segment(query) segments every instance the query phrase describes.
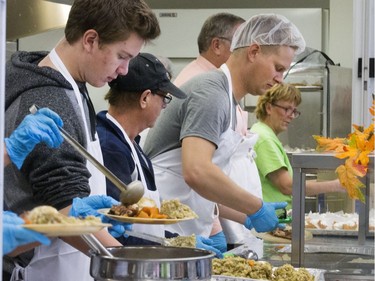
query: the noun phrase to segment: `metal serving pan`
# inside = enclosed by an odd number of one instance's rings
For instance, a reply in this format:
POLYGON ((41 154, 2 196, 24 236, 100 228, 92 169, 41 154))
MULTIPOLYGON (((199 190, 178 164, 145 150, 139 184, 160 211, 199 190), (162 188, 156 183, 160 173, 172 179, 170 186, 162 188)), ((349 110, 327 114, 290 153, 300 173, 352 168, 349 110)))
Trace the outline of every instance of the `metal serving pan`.
POLYGON ((94 252, 91 257, 90 274, 97 281, 140 280, 210 280, 212 273, 212 260, 216 254, 209 251, 198 249, 190 248, 155 246, 136 246, 128 247, 120 247, 106 248, 112 253, 114 257, 102 256, 94 252))

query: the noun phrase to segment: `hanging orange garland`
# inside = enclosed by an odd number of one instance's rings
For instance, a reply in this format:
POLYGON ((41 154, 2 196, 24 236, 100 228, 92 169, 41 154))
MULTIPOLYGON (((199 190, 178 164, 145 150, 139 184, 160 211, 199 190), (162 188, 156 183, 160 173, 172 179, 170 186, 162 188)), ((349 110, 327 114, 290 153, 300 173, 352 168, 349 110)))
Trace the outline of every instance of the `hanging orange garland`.
MULTIPOLYGON (((353 125, 354 131, 347 136, 347 138, 328 138, 314 135, 313 137, 317 142, 317 151, 331 151, 335 152, 335 157, 342 159, 347 158, 344 164, 339 166, 336 170, 340 182, 346 189, 350 198, 356 199, 364 202, 365 198, 361 190, 365 185, 357 177, 364 177, 367 172, 369 160, 369 154, 374 151, 374 124, 372 123, 369 127, 365 128, 363 126, 353 125)), ((372 105, 369 110, 370 114, 373 116, 372 121, 375 121, 375 101, 374 99, 372 105)))

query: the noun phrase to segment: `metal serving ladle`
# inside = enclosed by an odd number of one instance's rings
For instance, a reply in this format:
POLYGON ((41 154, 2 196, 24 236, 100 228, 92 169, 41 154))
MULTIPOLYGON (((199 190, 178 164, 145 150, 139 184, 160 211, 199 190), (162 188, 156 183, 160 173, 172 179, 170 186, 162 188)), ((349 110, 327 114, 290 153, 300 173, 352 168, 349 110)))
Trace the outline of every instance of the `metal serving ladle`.
MULTIPOLYGON (((79 143, 66 132, 63 128, 59 128, 62 135, 65 140, 69 143, 84 157, 88 160, 101 172, 121 191, 120 196, 120 202, 126 205, 136 203, 143 197, 144 193, 144 189, 143 185, 141 181, 134 181, 127 185, 125 184, 107 168, 98 161, 79 143)), ((28 109, 32 114, 36 113, 39 107, 34 104, 28 109)))

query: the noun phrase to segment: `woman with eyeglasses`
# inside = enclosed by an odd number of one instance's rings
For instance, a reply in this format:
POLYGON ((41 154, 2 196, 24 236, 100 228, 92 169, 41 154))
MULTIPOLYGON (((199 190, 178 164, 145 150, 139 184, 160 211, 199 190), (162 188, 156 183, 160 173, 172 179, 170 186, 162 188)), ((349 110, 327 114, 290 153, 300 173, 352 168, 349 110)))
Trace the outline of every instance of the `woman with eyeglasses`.
MULTIPOLYGON (((292 85, 288 84, 276 84, 263 95, 259 97, 255 111, 258 122, 252 126, 251 131, 260 135, 254 149, 257 155, 255 159, 261 180, 263 197, 266 202, 284 201, 288 202, 287 210, 291 208, 292 196, 292 168, 282 144, 277 136, 282 132, 287 130, 289 125, 294 119, 299 117, 301 113, 297 110, 297 106, 301 103, 301 95, 299 90, 292 85)), ((341 185, 337 179, 330 181, 318 182, 314 180, 307 181, 306 186, 306 195, 308 196, 331 192, 344 192, 345 190, 341 185)))

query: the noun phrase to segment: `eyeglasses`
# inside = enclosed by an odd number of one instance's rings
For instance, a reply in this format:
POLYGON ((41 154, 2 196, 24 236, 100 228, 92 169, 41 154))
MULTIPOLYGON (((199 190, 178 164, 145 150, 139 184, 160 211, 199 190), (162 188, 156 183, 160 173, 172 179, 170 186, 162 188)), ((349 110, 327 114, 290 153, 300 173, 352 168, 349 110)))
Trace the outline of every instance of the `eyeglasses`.
POLYGON ((228 41, 230 43, 231 43, 232 39, 226 37, 222 37, 218 36, 217 38, 228 41))
POLYGON ((152 94, 160 96, 163 98, 163 103, 165 104, 169 104, 172 100, 172 96, 169 94, 164 94, 160 92, 152 92, 152 94))
POLYGON ((276 104, 271 104, 274 106, 284 109, 286 115, 291 115, 295 118, 298 118, 301 114, 301 112, 296 109, 295 109, 288 107, 281 106, 276 104))

